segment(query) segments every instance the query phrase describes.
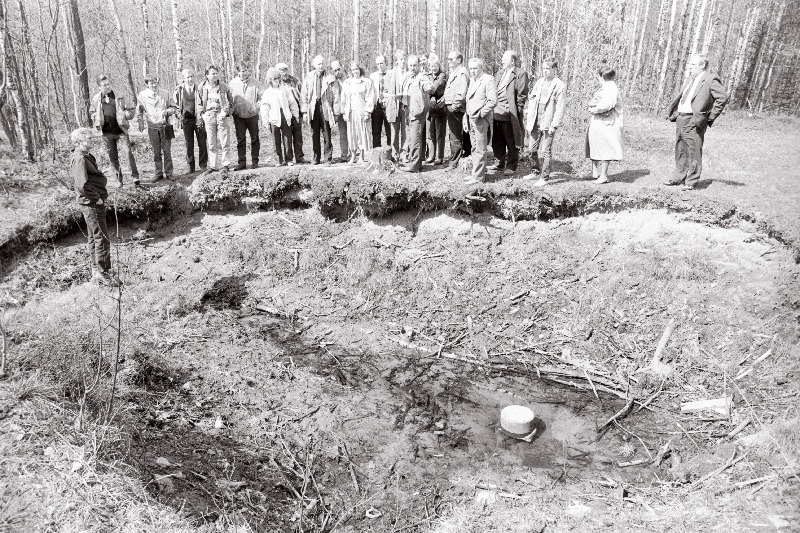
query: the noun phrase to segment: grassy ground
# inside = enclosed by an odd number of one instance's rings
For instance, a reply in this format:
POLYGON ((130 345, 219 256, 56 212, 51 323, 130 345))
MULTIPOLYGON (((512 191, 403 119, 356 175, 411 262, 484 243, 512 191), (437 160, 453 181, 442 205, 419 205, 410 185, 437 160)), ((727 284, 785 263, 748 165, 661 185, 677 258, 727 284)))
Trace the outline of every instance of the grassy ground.
MULTIPOLYGON (((789 190, 792 150, 775 151, 775 173, 762 173, 749 159, 762 147, 798 138, 797 124, 776 118, 744 125, 738 133, 757 132, 747 147, 733 145, 733 116, 726 144, 723 121, 709 134, 707 156, 717 150, 742 186, 715 179, 692 197, 659 188, 656 171, 603 188, 564 176, 535 201, 603 195, 648 200, 685 212, 715 215, 688 217, 725 224, 725 203, 761 214, 754 224, 741 217, 724 226, 692 223, 656 208, 545 221, 506 220, 462 210, 402 212, 375 220, 351 211, 348 220, 335 221, 312 209, 191 213, 155 225, 146 216, 123 223, 114 261, 126 283, 121 293, 88 285, 81 235, 74 234, 15 258, 0 287, 3 326, 7 332, 10 378, 0 381, 0 531, 220 531, 761 531, 790 530, 797 522, 800 415, 797 410, 799 277, 790 249, 763 232, 766 221, 783 236, 796 230, 796 204, 787 193, 770 200, 766 189, 789 190), (509 439, 496 430, 499 409, 512 402, 533 406, 540 434, 530 445, 509 439), (664 381, 646 368, 669 318, 678 320, 663 359, 673 370, 664 381), (680 414, 682 402, 732 396, 731 413, 680 414), (602 425, 627 404, 614 393, 638 399, 629 415, 603 429, 602 425), (115 403, 106 421, 117 352, 119 357, 115 403)), ((366 198, 417 183, 456 200, 466 194, 437 171, 410 178, 395 173, 381 189, 380 176, 357 180, 358 171, 314 167, 296 173, 297 184, 322 198, 366 198)), ((669 125, 629 120, 630 150, 622 177, 669 157, 669 125)), ((292 192, 267 170, 230 179, 223 200, 260 184, 246 195, 292 192)), ((7 199, 5 215, 16 221, 33 199, 16 189, 7 199)), ((524 186, 502 179, 482 191, 511 191, 522 203, 530 198, 524 186)), ((574 152, 581 143, 578 136, 566 137, 556 152, 574 152)), ((576 173, 581 160, 567 161, 558 155, 560 171, 576 173)), ((184 201, 166 204, 162 211, 181 212, 184 201)), ((167 187, 165 197, 181 196, 182 187, 167 187)))

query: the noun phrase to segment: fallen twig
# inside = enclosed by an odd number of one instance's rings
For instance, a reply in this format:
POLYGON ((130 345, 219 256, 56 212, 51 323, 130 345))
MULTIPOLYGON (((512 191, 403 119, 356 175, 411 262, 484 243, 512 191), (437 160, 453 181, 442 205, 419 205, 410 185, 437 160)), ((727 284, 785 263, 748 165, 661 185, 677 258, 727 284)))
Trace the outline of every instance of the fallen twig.
POLYGON ((340 250, 348 246, 354 242, 356 238, 352 238, 347 242, 341 245, 330 245, 335 249, 340 250))
POLYGON ((596 430, 599 434, 607 426, 615 422, 619 418, 623 417, 628 414, 631 410, 633 406, 635 398, 631 397, 623 408, 615 414, 596 430))
POLYGON ((709 479, 713 477, 734 465, 744 459, 748 455, 746 454, 740 455, 739 457, 735 457, 738 449, 735 446, 733 454, 729 460, 721 467, 707 474, 701 478, 694 482, 689 486, 689 490, 693 489, 709 479))
POLYGON ((653 369, 660 369, 663 364, 661 361, 662 356, 670 337, 672 334, 677 324, 676 320, 671 318, 663 333, 652 358, 650 367, 653 369))

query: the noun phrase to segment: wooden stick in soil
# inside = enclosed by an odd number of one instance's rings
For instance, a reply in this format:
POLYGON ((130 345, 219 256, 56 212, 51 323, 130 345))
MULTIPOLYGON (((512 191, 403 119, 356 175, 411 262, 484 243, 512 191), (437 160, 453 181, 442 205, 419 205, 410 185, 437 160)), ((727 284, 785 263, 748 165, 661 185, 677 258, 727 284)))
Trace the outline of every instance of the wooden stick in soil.
POLYGON ((4 314, 4 309, 0 309, 0 374, 0 378, 6 377, 6 372, 7 350, 6 337, 5 330, 2 323, 2 317, 4 314))
POLYGON ((662 356, 670 337, 672 334, 677 324, 675 319, 671 319, 664 331, 651 360, 651 368, 658 368, 662 364, 661 361, 662 356))
POLYGON ((601 426, 596 430, 599 434, 605 427, 615 422, 618 418, 622 418, 630 412, 633 406, 635 399, 631 397, 623 408, 614 415, 601 426))

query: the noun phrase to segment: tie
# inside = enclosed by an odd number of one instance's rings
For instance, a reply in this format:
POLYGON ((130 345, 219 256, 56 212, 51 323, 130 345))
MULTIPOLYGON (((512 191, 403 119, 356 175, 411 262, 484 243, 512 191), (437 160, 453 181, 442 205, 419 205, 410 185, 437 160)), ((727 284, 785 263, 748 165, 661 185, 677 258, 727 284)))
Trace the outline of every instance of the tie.
POLYGON ((680 103, 681 104, 685 104, 688 98, 691 91, 691 89, 694 85, 694 79, 688 83, 688 84, 681 98, 680 103))

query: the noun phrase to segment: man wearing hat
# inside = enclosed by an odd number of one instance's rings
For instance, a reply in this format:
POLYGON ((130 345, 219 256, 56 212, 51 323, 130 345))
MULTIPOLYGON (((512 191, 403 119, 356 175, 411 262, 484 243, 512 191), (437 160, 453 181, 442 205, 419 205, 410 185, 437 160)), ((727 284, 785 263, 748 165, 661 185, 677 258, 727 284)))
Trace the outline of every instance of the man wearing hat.
MULTIPOLYGON (((300 109, 300 100, 301 94, 299 81, 293 76, 289 74, 289 66, 285 63, 278 63, 276 66, 281 75, 281 85, 287 93, 290 99, 292 97, 300 109)), ((302 118, 303 114, 301 110, 298 118, 292 117, 290 126, 295 160, 296 164, 305 164, 303 148, 302 129, 302 118)))

